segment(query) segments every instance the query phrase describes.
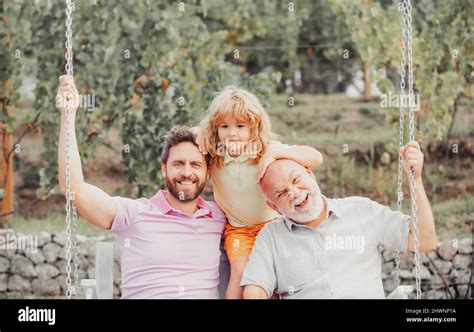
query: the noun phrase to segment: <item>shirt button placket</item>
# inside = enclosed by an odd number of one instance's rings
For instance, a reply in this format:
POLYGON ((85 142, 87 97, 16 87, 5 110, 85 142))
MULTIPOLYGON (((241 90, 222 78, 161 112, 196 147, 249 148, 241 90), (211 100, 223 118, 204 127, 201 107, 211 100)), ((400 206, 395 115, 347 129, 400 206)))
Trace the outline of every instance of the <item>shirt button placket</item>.
POLYGON ((322 278, 322 284, 325 294, 330 295, 328 296, 332 297, 333 293, 331 292, 329 283, 327 278, 327 274, 325 271, 326 265, 322 256, 325 249, 324 246, 324 240, 322 235, 320 231, 316 229, 316 237, 315 235, 316 241, 316 246, 320 249, 318 253, 318 258, 321 270, 322 278), (320 240, 321 242, 318 241, 320 240))
POLYGON ((196 232, 198 230, 199 226, 199 219, 193 216, 191 219, 191 220, 193 224, 193 228, 196 232))
POLYGON ((239 175, 240 167, 240 162, 237 162, 237 175, 238 185, 240 188, 240 173, 239 175))

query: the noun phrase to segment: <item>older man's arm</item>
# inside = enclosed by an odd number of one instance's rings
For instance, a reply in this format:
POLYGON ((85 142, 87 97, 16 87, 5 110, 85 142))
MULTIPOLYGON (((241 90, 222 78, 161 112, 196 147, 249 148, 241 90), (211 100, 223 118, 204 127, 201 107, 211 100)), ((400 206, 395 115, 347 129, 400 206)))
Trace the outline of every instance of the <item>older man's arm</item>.
POLYGON ((244 288, 243 297, 245 299, 268 299, 268 297, 265 290, 261 287, 256 285, 249 285, 244 288))
MULTIPOLYGON (((417 206, 419 252, 427 252, 433 250, 435 246, 436 240, 435 224, 430 204, 423 185, 422 178, 423 155, 417 142, 410 142, 400 150, 404 169, 408 176, 411 176, 412 169, 415 173, 416 200, 417 206)), ((391 250, 410 251, 415 251, 414 240, 414 229, 411 217, 399 211, 393 211, 388 207, 371 200, 369 210, 377 238, 380 244, 391 250)))
MULTIPOLYGON (((409 177, 412 169, 415 173, 416 200, 417 210, 418 226, 419 252, 427 252, 433 250, 436 245, 436 235, 434 219, 430 203, 426 194, 422 179, 423 157, 419 143, 415 141, 413 141, 401 148, 401 152, 404 169, 409 177)), ((414 239, 414 231, 413 224, 411 221, 410 226, 410 231, 408 237, 408 250, 413 251, 415 250, 414 239)))

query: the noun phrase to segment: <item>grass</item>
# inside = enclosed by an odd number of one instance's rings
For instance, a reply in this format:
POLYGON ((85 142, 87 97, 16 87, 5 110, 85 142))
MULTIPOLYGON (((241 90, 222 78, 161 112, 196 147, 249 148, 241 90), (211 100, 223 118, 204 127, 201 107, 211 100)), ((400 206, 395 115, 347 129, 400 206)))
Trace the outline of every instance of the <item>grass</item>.
POLYGON ((474 196, 469 196, 469 197, 441 202, 437 204, 433 207, 433 213, 439 218, 444 218, 451 215, 462 214, 470 214, 474 213, 474 196))
MULTIPOLYGON (((363 102, 350 99, 341 93, 332 95, 295 95, 294 106, 288 106, 288 97, 284 95, 272 95, 267 110, 271 117, 273 129, 287 142, 297 144, 304 143, 315 146, 320 143, 341 144, 355 142, 364 144, 379 143, 385 143, 398 138, 398 123, 389 123, 386 119, 394 116, 398 120, 398 112, 382 108, 376 99, 369 102, 363 102)), ((474 123, 469 115, 472 110, 472 105, 461 103, 451 135, 452 138, 468 138, 474 136, 474 123)))
POLYGON ((268 110, 272 120, 272 124, 275 132, 282 136, 282 140, 296 144, 303 143, 313 145, 320 143, 342 144, 351 142, 368 143, 388 141, 396 137, 397 127, 388 125, 385 119, 386 115, 385 110, 381 108, 377 102, 364 103, 352 101, 343 95, 335 95, 326 96, 296 95, 294 107, 287 106, 288 98, 283 95, 276 95, 271 98, 268 110))
POLYGON ((435 220, 437 232, 439 240, 458 238, 463 238, 467 236, 472 237, 472 222, 474 219, 474 196, 467 197, 444 201, 433 205, 433 212, 435 220))
MULTIPOLYGON (((61 232, 65 230, 65 212, 56 211, 43 216, 27 216, 19 215, 15 216, 14 220, 6 224, 6 228, 12 228, 17 232, 28 234, 37 233, 44 231, 51 233, 61 232)), ((78 221, 78 233, 84 235, 90 236, 103 235, 110 235, 110 231, 104 230, 96 226, 89 224, 86 220, 79 216, 78 221)))

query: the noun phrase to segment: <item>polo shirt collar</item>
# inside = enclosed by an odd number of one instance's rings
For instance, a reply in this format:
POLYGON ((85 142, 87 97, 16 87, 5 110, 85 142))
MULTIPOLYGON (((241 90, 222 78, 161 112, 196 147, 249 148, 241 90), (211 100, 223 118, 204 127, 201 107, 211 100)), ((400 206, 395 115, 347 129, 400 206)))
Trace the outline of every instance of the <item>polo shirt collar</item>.
MULTIPOLYGON (((325 200, 327 204, 328 214, 326 218, 326 222, 327 221, 329 216, 333 214, 335 216, 339 218, 341 216, 339 211, 333 199, 328 199, 323 195, 322 195, 325 200)), ((303 224, 299 224, 294 221, 290 218, 283 216, 283 220, 286 226, 290 232, 292 232, 294 227, 309 228, 309 227, 303 224)), ((325 222, 324 220, 323 223, 325 222)))
MULTIPOLYGON (((169 192, 166 190, 160 190, 153 196, 151 200, 160 211, 164 214, 168 214, 172 212, 177 212, 182 213, 182 212, 173 208, 166 199, 165 192, 169 192)), ((208 215, 212 218, 212 211, 210 205, 199 195, 197 202, 198 210, 192 215, 199 217, 208 215)))
POLYGON ((237 157, 231 157, 227 152, 224 156, 224 164, 226 164, 232 162, 232 161, 243 162, 247 161, 250 157, 249 154, 245 153, 243 153, 237 157))
POLYGON ((334 199, 330 199, 326 198, 323 194, 323 196, 326 201, 328 206, 328 210, 330 214, 334 214, 336 217, 340 218, 341 216, 341 214, 334 199))

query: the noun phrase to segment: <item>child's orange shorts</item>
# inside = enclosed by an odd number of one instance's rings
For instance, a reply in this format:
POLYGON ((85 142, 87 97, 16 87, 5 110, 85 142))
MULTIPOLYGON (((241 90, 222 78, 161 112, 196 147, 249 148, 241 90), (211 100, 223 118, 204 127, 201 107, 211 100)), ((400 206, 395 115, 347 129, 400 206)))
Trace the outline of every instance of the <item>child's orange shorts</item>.
POLYGON ((224 244, 224 248, 227 254, 229 262, 232 263, 236 258, 243 257, 248 257, 250 254, 254 244, 257 236, 260 230, 264 227, 266 223, 259 224, 259 225, 240 227, 233 227, 231 224, 227 223, 225 227, 224 236, 225 239, 224 244))

